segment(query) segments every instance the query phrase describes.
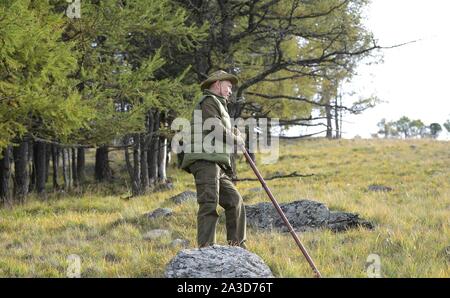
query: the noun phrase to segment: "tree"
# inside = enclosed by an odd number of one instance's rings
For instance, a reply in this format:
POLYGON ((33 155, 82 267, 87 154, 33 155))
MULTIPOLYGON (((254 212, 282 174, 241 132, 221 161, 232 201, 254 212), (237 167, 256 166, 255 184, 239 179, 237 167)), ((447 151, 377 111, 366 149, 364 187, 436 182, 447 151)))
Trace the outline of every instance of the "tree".
POLYGON ((405 139, 408 138, 411 134, 410 128, 411 122, 411 121, 408 117, 404 116, 395 122, 394 121, 394 125, 399 134, 403 134, 403 135, 405 139))
POLYGON ((443 125, 449 133, 450 131, 450 119, 446 121, 443 125))
POLYGON ((439 134, 442 130, 442 128, 440 124, 438 123, 431 123, 429 126, 430 131, 432 138, 436 139, 439 135, 439 134))
POLYGON ((210 22, 210 33, 200 49, 194 68, 200 80, 204 79, 205 74, 211 69, 222 68, 239 75, 242 81, 236 93, 237 99, 245 95, 246 101, 233 104, 229 107, 232 116, 275 117, 281 118, 280 123, 292 125, 297 124, 310 124, 311 120, 304 120, 309 118, 313 107, 325 106, 316 95, 321 85, 320 78, 332 79, 346 71, 345 79, 349 77, 356 62, 365 57, 373 50, 378 48, 371 34, 362 25, 362 9, 368 1, 337 0, 329 1, 305 1, 293 0, 271 1, 220 1, 180 1, 191 13, 191 21, 200 24, 210 22), (328 78, 324 73, 330 72, 328 78))
MULTIPOLYGON (((72 133, 82 128, 86 127, 93 114, 89 106, 83 101, 75 86, 77 82, 69 76, 76 69, 77 58, 72 49, 73 44, 61 42, 60 38, 64 28, 64 17, 54 13, 48 1, 17 0, 10 2, 0 1, 0 41, 2 45, 0 49, 0 97, 1 101, 0 110, 1 125, 0 142, 1 149, 12 144, 20 148, 26 146, 29 139, 33 140, 33 170, 34 184, 39 193, 45 194, 46 165, 47 161, 45 144, 37 140, 44 139, 56 139, 68 142, 72 133)), ((17 171, 18 179, 15 180, 15 188, 21 196, 25 194, 27 186, 22 184, 29 182, 23 175, 27 175, 24 157, 20 156, 26 150, 15 150, 14 159, 18 166, 17 171)))
POLYGON ((426 128, 425 124, 419 119, 415 120, 412 120, 409 124, 410 137, 418 137, 423 135, 426 128))
MULTIPOLYGON (((342 108, 352 112, 354 107, 343 107, 323 100, 318 94, 321 90, 322 78, 339 83, 353 74, 357 62, 370 55, 372 51, 380 48, 371 34, 362 24, 362 10, 369 1, 361 0, 334 0, 304 1, 298 0, 194 1, 178 1, 190 12, 190 23, 201 25, 209 23, 209 34, 196 51, 193 70, 201 82, 211 70, 224 69, 240 77, 241 83, 235 92, 237 98, 229 104, 228 109, 232 118, 280 118, 279 124, 282 129, 293 125, 314 126, 325 126, 314 121, 327 119, 326 115, 312 118, 312 112, 315 108, 328 110, 328 122, 331 122, 333 108, 335 116, 342 108)), ((360 101, 354 108, 368 108, 371 104, 360 101)), ((331 123, 327 123, 328 131, 332 132, 331 123)))
POLYGON ((384 138, 388 138, 389 137, 391 128, 388 123, 387 123, 385 118, 383 118, 377 125, 379 129, 378 132, 378 134, 384 135, 384 138))

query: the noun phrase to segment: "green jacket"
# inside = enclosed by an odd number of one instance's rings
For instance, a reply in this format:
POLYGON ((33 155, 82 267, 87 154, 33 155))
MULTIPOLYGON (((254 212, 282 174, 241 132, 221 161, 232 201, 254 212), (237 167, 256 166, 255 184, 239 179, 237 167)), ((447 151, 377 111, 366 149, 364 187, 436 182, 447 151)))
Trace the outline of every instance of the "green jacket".
POLYGON ((205 160, 214 162, 227 171, 231 171, 230 152, 231 147, 236 137, 232 132, 231 121, 228 112, 226 99, 213 93, 208 90, 204 90, 203 94, 196 105, 192 114, 191 125, 191 141, 190 146, 186 146, 182 163, 180 167, 190 173, 189 166, 193 164, 196 160, 205 160), (215 118, 221 121, 217 123, 223 131, 222 140, 218 139, 214 139, 214 145, 220 148, 224 148, 221 152, 205 152, 205 149, 203 145, 203 139, 213 130, 203 130, 199 131, 194 130, 194 126, 195 122, 194 115, 196 112, 202 114, 202 122, 200 127, 202 127, 206 119, 211 118, 215 118), (192 152, 197 144, 201 150, 200 152, 192 152), (228 152, 224 147, 228 145, 228 152))

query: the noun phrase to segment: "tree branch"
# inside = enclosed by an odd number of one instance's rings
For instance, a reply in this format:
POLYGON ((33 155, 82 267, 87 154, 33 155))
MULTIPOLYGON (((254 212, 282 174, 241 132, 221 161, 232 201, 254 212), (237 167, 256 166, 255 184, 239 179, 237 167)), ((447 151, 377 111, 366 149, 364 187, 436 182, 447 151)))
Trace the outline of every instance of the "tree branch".
MULTIPOLYGON (((302 178, 311 177, 315 175, 316 174, 300 174, 295 171, 295 172, 292 173, 287 175, 275 175, 271 177, 267 178, 264 178, 265 181, 273 180, 277 179, 292 178, 298 177, 302 178)), ((231 180, 234 181, 259 181, 259 179, 255 178, 235 178, 231 180)))

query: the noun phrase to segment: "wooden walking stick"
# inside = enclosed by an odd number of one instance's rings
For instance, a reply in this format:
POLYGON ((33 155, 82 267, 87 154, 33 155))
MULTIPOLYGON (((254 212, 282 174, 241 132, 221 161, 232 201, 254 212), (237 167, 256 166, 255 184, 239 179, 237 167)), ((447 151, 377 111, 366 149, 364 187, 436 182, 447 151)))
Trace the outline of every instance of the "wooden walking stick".
POLYGON ((297 235, 292 226, 285 215, 276 199, 274 197, 271 191, 264 180, 256 166, 244 146, 241 145, 240 147, 242 150, 246 159, 250 165, 267 194, 274 205, 277 211, 288 228, 290 233, 311 267, 315 275, 315 277, 320 278, 322 277, 320 273, 306 249, 301 242, 297 235))

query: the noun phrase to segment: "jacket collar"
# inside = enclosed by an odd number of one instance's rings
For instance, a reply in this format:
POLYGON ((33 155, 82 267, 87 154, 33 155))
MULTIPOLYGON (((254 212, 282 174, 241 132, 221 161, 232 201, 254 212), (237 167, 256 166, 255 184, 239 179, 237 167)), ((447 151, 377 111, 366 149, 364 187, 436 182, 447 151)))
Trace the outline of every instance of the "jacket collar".
POLYGON ((223 105, 226 107, 227 105, 227 99, 221 96, 216 94, 208 89, 204 89, 206 90, 203 90, 203 94, 206 95, 211 95, 217 98, 222 104, 223 105))

